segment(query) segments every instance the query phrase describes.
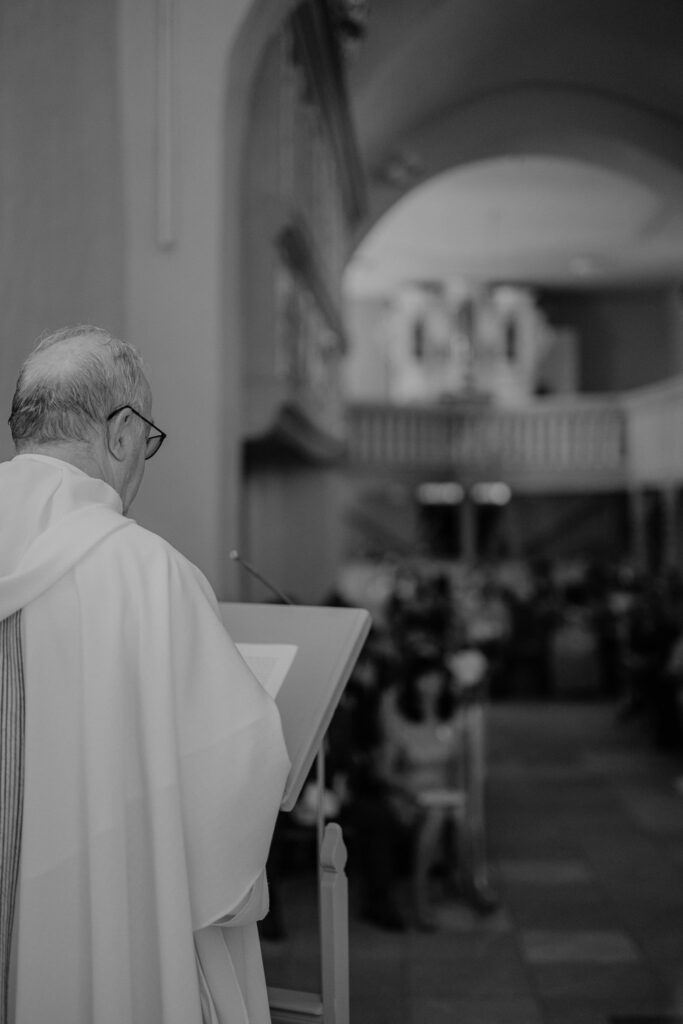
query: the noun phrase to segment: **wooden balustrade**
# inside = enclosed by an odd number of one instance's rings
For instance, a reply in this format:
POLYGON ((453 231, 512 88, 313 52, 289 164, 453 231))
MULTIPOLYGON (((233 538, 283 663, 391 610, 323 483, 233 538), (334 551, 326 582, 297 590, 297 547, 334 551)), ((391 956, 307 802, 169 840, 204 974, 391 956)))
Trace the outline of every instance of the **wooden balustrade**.
POLYGON ((677 377, 658 384, 633 390, 622 395, 622 400, 627 428, 627 439, 631 480, 634 484, 647 485, 657 485, 679 483, 683 480, 683 377, 677 377))
POLYGON ((602 490, 632 486, 655 486, 683 482, 683 376, 620 394, 537 399, 524 407, 511 409, 461 404, 424 405, 393 405, 378 403, 354 403, 348 409, 348 440, 350 461, 356 469, 445 473, 462 477, 484 479, 492 474, 522 488, 587 488, 602 490))
POLYGON ((499 478, 534 487, 542 483, 576 487, 588 484, 604 489, 625 484, 628 468, 626 445, 627 430, 624 407, 619 396, 598 397, 575 396, 570 399, 541 399, 523 408, 470 407, 466 405, 390 405, 366 403, 352 405, 349 410, 348 431, 350 460, 357 469, 398 470, 456 474, 462 477, 499 478))

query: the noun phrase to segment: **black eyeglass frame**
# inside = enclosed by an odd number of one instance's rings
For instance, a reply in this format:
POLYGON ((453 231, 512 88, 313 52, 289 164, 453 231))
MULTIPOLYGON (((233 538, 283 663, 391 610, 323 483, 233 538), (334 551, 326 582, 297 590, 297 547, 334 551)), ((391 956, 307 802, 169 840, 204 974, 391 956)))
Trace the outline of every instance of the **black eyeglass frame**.
POLYGON ((145 461, 153 457, 158 451, 167 436, 168 435, 154 423, 145 417, 130 404, 125 404, 112 411, 107 417, 107 422, 111 421, 117 414, 125 410, 129 410, 137 416, 145 423, 153 429, 157 433, 148 435, 145 440, 146 448, 145 461), (147 450, 150 443, 157 442, 150 452, 147 450))

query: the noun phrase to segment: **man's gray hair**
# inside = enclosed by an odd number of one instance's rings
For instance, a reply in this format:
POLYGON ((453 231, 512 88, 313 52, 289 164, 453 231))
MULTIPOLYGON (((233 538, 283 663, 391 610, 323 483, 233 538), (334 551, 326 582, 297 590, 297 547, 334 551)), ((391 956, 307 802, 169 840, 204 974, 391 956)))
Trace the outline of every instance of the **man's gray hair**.
POLYGON ((15 390, 9 423, 17 451, 30 446, 57 441, 88 441, 96 424, 104 422, 109 414, 118 407, 130 404, 140 411, 151 396, 141 357, 132 346, 114 337, 104 329, 88 325, 60 329, 42 338, 23 364, 15 390))

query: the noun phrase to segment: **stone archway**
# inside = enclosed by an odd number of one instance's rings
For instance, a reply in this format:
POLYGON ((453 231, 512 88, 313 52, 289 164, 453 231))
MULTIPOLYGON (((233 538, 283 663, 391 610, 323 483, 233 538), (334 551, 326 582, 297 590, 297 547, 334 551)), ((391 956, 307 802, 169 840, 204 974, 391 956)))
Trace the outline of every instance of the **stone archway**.
POLYGON ((377 220, 411 189, 444 171, 485 159, 510 155, 530 154, 581 159, 601 167, 629 173, 634 179, 655 185, 666 193, 679 196, 683 193, 683 124, 652 109, 627 103, 608 93, 531 84, 492 92, 448 108, 401 138, 398 152, 416 160, 419 172, 403 189, 383 181, 383 165, 392 158, 391 148, 369 172, 369 203, 367 216, 356 232, 354 241, 357 246, 377 220))

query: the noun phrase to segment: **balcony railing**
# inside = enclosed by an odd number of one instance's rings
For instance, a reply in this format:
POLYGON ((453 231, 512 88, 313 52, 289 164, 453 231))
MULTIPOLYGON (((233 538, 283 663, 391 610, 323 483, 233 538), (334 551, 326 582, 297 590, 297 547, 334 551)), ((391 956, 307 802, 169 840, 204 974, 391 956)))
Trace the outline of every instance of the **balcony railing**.
POLYGON ((634 483, 645 485, 676 483, 683 481, 683 377, 676 377, 659 384, 634 390, 623 395, 622 400, 627 428, 627 440, 630 476, 634 483))
POLYGON ((683 377, 662 384, 617 395, 552 397, 535 400, 525 408, 501 409, 493 406, 441 405, 392 405, 377 403, 355 403, 349 409, 349 453, 352 464, 360 471, 446 474, 463 479, 504 479, 520 489, 615 490, 633 484, 683 480, 683 377))

